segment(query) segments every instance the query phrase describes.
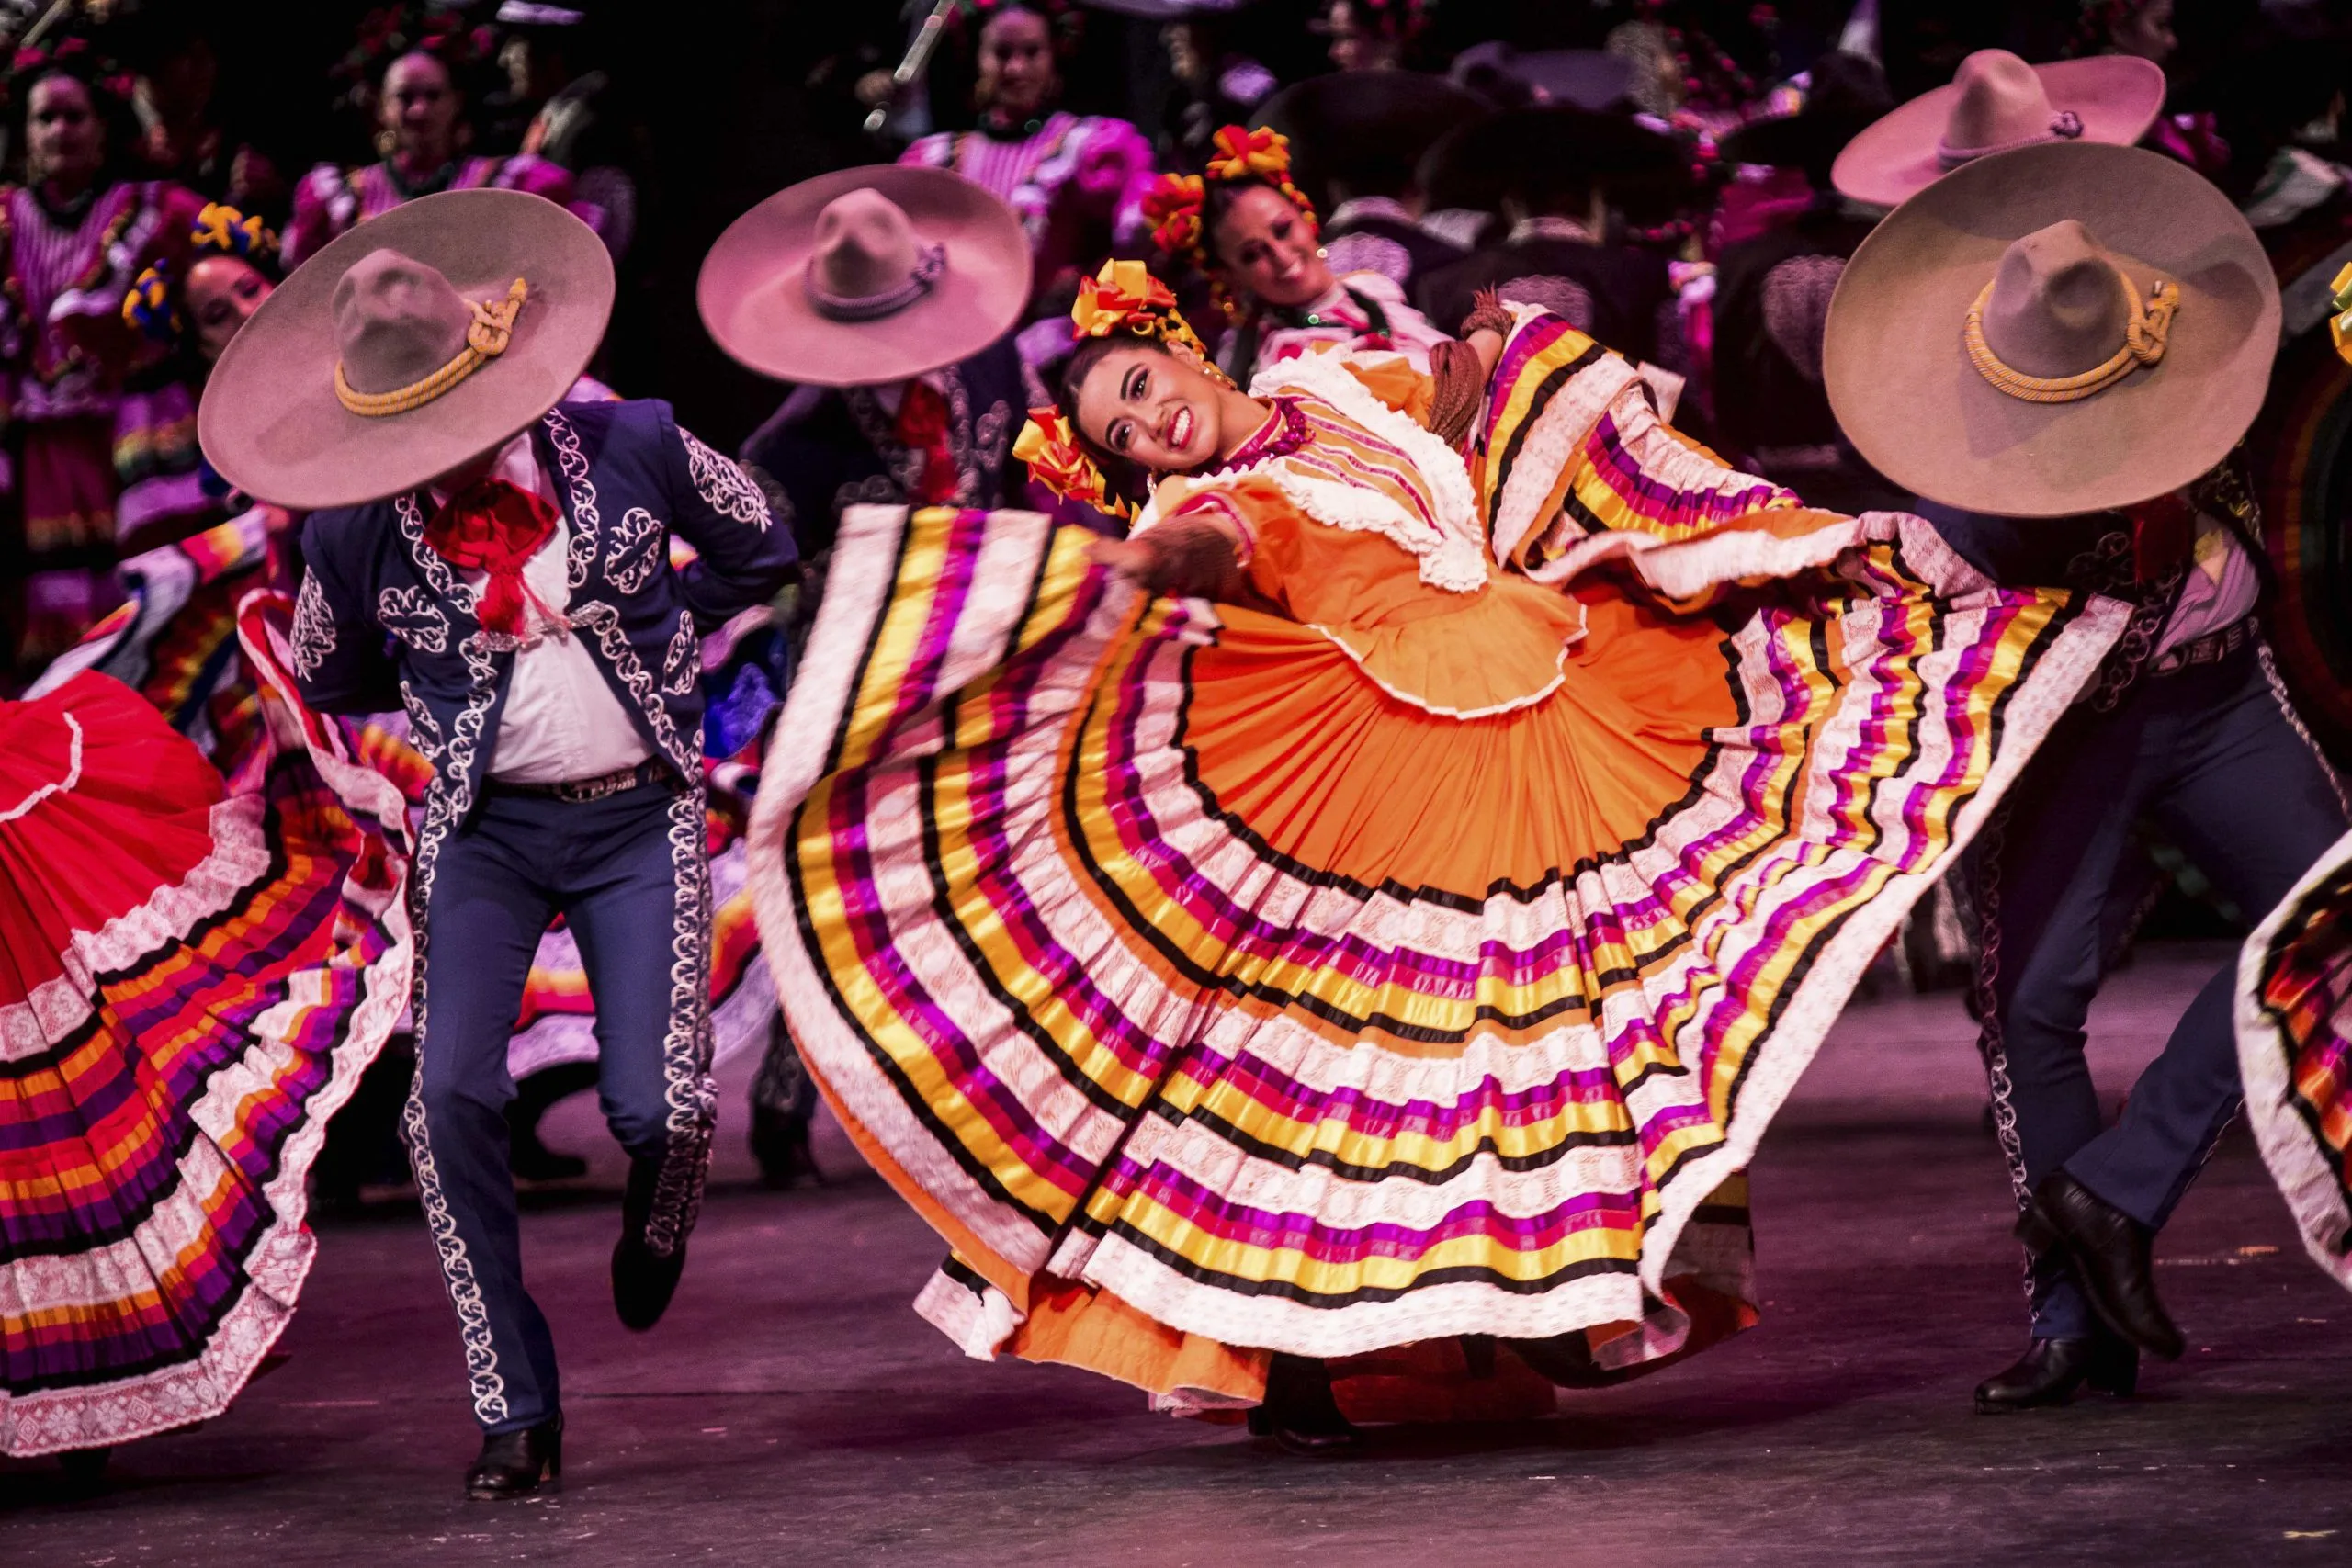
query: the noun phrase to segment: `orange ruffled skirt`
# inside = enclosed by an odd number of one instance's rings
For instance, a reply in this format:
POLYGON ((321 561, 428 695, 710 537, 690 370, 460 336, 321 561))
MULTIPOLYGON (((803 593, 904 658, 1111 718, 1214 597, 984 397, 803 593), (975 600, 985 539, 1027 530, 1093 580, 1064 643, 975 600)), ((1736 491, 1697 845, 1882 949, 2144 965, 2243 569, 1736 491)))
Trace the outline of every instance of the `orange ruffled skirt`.
MULTIPOLYGON (((1571 587, 1583 635, 1547 589, 1491 582, 1482 614, 1545 619, 1558 680, 1537 699, 1464 720, 1384 688, 1374 668, 1433 680, 1476 666, 1478 615, 1430 618, 1454 649, 1354 646, 1323 629, 1198 601, 1147 601, 1091 564, 1086 536, 1032 514, 854 508, 842 525, 820 626, 788 705, 751 829, 753 897, 787 1021, 808 1065, 861 1149, 955 1249, 917 1305, 970 1353, 1073 1362, 1128 1381, 1180 1411, 1255 1403, 1270 1351, 1345 1359, 1455 1336, 1584 1336, 1603 1368, 1648 1365, 1752 1323, 1757 1310, 1743 1167, 1862 970, 2078 690, 2118 628, 2107 606, 1987 585, 1913 519, 1813 520, 1806 571, 1692 615, 1672 613, 1607 573, 1571 587)), ((1804 527, 1785 514, 1730 549, 1744 577, 1804 527)))

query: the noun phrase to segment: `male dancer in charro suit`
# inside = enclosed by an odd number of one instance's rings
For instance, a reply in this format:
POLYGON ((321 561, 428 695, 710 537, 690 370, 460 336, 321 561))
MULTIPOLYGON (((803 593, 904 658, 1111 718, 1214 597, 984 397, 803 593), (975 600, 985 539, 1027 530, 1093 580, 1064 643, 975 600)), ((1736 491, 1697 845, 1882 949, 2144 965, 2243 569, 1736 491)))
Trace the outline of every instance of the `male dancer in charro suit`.
POLYGON ((601 339, 614 291, 609 260, 591 231, 552 202, 487 189, 424 197, 353 231, 305 264, 255 316, 215 371, 200 416, 211 462, 243 490, 311 513, 289 660, 307 700, 326 712, 403 707, 434 769, 411 887, 419 955, 414 1007, 419 1066, 405 1123, 418 1184, 459 1324, 482 1450, 465 1483, 476 1499, 522 1495, 560 1474, 562 1423, 552 1336, 523 1283, 503 1108, 514 1092, 504 1058, 534 949, 559 913, 578 939, 596 1007, 602 1108, 631 1161, 611 1285, 623 1324, 650 1329, 672 1299, 701 1197, 714 1118, 708 1015, 709 903, 700 740, 699 634, 773 595, 793 564, 793 544, 742 472, 677 427, 663 402, 560 403, 601 339), (683 571, 669 565, 673 530, 700 556, 683 571))

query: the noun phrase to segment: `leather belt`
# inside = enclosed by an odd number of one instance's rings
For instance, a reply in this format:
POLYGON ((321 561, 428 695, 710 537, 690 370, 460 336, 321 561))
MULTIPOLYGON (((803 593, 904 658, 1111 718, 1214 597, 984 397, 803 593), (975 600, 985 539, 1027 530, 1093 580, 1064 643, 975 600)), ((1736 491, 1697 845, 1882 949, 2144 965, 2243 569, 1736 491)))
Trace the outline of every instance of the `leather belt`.
POLYGON ((488 793, 582 803, 603 799, 631 789, 674 779, 674 771, 659 759, 650 759, 633 767, 587 779, 549 783, 515 782, 490 779, 484 787, 488 793))
POLYGON ((2254 641, 2258 630, 2258 618, 2251 614, 2224 627, 2173 648, 2157 658, 2149 668, 2153 675, 2167 675, 2192 667, 2214 663, 2254 641))

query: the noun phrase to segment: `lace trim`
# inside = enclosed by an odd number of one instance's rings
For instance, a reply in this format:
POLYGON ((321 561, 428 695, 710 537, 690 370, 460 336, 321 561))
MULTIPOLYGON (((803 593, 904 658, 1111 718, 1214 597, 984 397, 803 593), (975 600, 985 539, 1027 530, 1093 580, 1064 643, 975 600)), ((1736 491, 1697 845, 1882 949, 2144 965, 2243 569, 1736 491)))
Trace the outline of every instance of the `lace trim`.
POLYGON ((1466 721, 1498 716, 1537 705, 1549 698, 1565 684, 1565 664, 1568 655, 1584 636, 1581 630, 1563 642, 1556 655, 1554 676, 1536 691, 1486 706, 1465 709, 1439 704, 1385 681, 1372 669, 1364 655, 1348 642, 1342 632, 1320 624, 1310 623, 1305 627, 1326 638, 1350 659, 1364 678, 1390 697, 1432 716, 1466 721))
POLYGON ((1261 374, 1251 384, 1252 396, 1272 396, 1292 389, 1331 405, 1344 418, 1403 450, 1428 488, 1436 519, 1434 528, 1411 516, 1397 502, 1373 489, 1307 478, 1285 463, 1272 464, 1264 472, 1292 501, 1317 520, 1345 530, 1379 533, 1419 558, 1420 581, 1450 592, 1471 592, 1485 586, 1489 576, 1467 470, 1460 455, 1414 421, 1382 403, 1329 355, 1282 363, 1261 374))
POLYGON ((62 795, 78 783, 83 783, 83 723, 69 713, 62 716, 74 735, 66 753, 66 777, 55 778, 38 788, 6 811, 0 811, 0 823, 10 823, 54 795, 62 795))

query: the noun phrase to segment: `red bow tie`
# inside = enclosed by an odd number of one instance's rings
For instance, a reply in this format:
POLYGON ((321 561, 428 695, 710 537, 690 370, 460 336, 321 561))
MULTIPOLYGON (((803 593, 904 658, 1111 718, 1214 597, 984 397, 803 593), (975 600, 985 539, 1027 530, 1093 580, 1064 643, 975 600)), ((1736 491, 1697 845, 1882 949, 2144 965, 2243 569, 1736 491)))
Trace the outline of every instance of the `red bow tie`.
POLYGON ((912 500, 920 505, 939 505, 954 502, 960 482, 949 437, 950 411, 944 396, 928 383, 918 378, 907 383, 894 431, 897 441, 925 455, 925 464, 912 500))
POLYGON ((476 616, 486 629, 519 638, 526 635, 525 605, 535 605, 551 624, 564 626, 566 620, 531 592, 522 574, 526 564, 552 536, 560 515, 551 503, 501 479, 483 479, 450 497, 428 523, 424 534, 425 545, 454 566, 489 573, 489 581, 477 600, 476 616))
POLYGON ((2171 492, 2130 509, 2127 514, 2133 526, 2135 580, 2142 585, 2154 585, 2185 566, 2192 556, 2197 528, 2197 508, 2177 492, 2171 492))

